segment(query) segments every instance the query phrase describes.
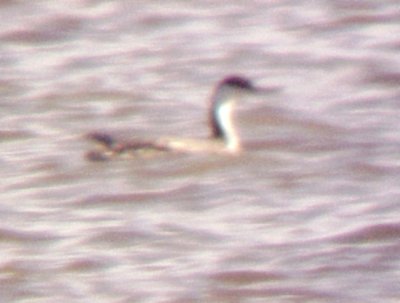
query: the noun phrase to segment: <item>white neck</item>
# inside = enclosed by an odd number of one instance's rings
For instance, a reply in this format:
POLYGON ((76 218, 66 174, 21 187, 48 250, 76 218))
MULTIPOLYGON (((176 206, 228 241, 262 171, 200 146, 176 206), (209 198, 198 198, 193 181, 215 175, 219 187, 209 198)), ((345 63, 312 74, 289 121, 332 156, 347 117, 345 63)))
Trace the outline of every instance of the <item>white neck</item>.
POLYGON ((217 119, 220 126, 223 131, 224 135, 224 139, 226 143, 228 150, 233 151, 238 151, 240 148, 240 140, 238 134, 235 129, 233 123, 233 106, 234 100, 230 101, 227 101, 219 105, 219 107, 216 112, 217 119))

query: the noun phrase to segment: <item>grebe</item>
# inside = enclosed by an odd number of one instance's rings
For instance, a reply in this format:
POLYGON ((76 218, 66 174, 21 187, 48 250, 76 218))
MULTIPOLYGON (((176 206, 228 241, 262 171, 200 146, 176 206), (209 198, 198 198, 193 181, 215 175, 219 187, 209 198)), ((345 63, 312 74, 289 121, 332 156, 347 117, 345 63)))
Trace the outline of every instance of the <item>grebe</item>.
POLYGON ((258 91, 248 78, 236 75, 227 77, 217 84, 211 97, 211 105, 209 113, 209 121, 211 129, 211 134, 209 138, 205 139, 163 138, 152 141, 136 141, 124 142, 118 141, 111 136, 103 133, 90 133, 87 138, 96 142, 99 147, 95 150, 91 151, 87 154, 87 158, 91 160, 106 160, 121 155, 138 155, 145 154, 151 151, 156 152, 193 152, 228 153, 235 154, 241 150, 241 143, 237 132, 233 124, 233 109, 234 103, 240 99, 244 93, 254 93, 258 91))

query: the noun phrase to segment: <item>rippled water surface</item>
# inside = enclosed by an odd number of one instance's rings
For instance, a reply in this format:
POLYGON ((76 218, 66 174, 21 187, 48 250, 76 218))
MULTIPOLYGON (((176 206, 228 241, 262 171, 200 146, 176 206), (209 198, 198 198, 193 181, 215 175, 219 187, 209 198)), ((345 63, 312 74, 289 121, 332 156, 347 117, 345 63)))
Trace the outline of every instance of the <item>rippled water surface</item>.
POLYGON ((261 1, 99 1, 0 1, 0 257, 0 302, 353 302, 398 302, 400 297, 400 7, 397 0, 261 1), (165 135, 206 136, 206 99, 214 82, 231 73, 245 74, 261 86, 279 87, 279 93, 256 97, 239 105, 237 120, 247 151, 236 158, 214 155, 165 155, 155 158, 92 163, 85 160, 84 154, 90 147, 84 135, 93 130, 104 130, 126 137, 155 137, 165 135))

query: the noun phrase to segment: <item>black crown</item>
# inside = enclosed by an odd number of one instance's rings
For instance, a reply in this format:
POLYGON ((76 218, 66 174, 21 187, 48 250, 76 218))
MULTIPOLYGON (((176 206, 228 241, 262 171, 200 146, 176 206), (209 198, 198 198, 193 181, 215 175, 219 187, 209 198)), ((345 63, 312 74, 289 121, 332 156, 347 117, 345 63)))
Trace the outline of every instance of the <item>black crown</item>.
POLYGON ((233 76, 229 76, 222 80, 220 84, 221 85, 225 85, 230 86, 236 88, 249 90, 253 90, 255 89, 253 85, 250 80, 244 77, 235 75, 233 76))

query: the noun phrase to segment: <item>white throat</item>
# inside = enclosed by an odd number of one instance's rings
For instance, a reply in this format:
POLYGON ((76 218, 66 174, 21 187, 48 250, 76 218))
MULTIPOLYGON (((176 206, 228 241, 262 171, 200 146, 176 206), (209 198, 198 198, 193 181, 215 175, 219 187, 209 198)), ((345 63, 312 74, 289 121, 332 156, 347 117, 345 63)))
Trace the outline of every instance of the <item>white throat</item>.
POLYGON ((240 148, 240 142, 239 137, 234 127, 233 122, 233 106, 234 101, 228 101, 219 105, 216 113, 218 121, 223 131, 228 150, 233 151, 238 151, 240 148))

